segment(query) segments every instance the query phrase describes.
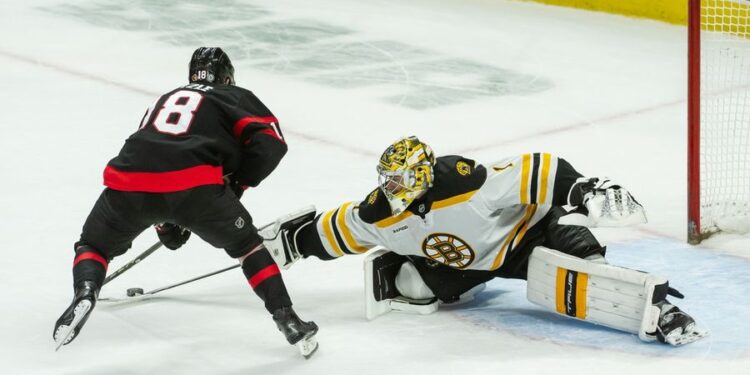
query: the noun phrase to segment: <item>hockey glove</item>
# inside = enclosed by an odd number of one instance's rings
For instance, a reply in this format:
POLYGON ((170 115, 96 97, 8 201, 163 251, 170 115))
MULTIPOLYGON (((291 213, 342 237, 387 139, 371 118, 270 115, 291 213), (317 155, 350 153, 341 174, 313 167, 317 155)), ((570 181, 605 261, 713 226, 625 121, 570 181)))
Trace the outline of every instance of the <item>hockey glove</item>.
POLYGON ((191 234, 191 231, 181 226, 169 223, 163 223, 155 225, 155 229, 160 240, 164 246, 171 250, 176 250, 186 243, 191 234))
POLYGON ((237 197, 239 199, 241 198, 244 192, 248 187, 249 186, 244 186, 240 184, 237 180, 231 179, 230 180, 229 175, 225 176, 224 177, 224 181, 226 186, 230 188, 237 197))
POLYGON ((244 193, 244 191, 249 187, 241 185, 236 181, 232 181, 229 185, 230 189, 234 192, 238 199, 240 199, 244 193))
POLYGON ((579 178, 571 189, 568 198, 568 204, 574 206, 584 205, 588 213, 587 218, 589 227, 618 227, 639 224, 647 222, 644 209, 627 190, 605 178, 579 178))

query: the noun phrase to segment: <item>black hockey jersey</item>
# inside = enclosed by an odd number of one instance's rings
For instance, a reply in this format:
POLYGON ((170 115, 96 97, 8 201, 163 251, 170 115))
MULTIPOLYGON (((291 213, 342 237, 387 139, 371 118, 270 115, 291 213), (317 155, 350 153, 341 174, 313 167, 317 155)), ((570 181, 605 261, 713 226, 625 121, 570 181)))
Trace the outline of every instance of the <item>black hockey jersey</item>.
POLYGON ((171 192, 184 190, 203 185, 224 184, 224 175, 243 186, 256 186, 273 171, 288 150, 277 120, 267 107, 250 91, 237 86, 197 84, 193 83, 178 88, 159 97, 143 116, 139 129, 127 139, 118 156, 109 162, 104 172, 104 185, 114 190, 146 192, 171 192))

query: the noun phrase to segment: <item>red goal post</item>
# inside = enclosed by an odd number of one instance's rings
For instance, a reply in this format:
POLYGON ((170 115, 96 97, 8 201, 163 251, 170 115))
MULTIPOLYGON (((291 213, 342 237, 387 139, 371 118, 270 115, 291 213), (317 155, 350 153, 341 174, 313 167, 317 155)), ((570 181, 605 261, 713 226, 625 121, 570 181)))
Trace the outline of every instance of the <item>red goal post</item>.
POLYGON ((688 241, 695 244, 717 232, 747 232, 750 228, 750 0, 689 0, 688 23, 688 241))

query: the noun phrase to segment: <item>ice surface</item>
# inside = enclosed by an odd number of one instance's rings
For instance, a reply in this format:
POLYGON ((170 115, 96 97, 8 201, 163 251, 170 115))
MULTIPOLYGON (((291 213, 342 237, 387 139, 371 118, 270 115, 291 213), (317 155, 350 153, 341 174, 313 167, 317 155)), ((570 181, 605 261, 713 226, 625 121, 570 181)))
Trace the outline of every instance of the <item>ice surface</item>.
MULTIPOLYGON (((748 307, 748 238, 734 235, 712 238, 699 249, 685 246, 685 163, 686 29, 655 22, 512 1, 394 1, 182 1, 36 0, 4 3, 0 18, 0 103, 0 171, 4 177, 0 197, 3 301, 0 305, 0 374, 252 374, 279 373, 352 374, 454 373, 657 374, 750 373, 748 307), (400 135, 417 134, 440 154, 458 153, 486 162, 520 152, 545 151, 562 155, 586 175, 606 175, 626 186, 647 209, 649 224, 622 230, 596 230, 597 237, 610 245, 611 262, 664 274, 688 297, 682 305, 714 331, 709 339, 678 349, 640 343, 632 336, 553 316, 524 301, 522 283, 496 279, 473 305, 425 316, 389 314, 372 322, 364 321, 361 256, 326 263, 310 259, 283 273, 300 315, 320 324, 320 351, 306 362, 285 342, 238 270, 176 289, 135 304, 99 304, 76 342, 54 353, 51 327, 70 300, 72 245, 101 187, 101 172, 156 96, 186 82, 187 57, 200 44, 224 46, 236 62, 238 83, 254 91, 278 116, 290 144, 290 153, 270 179, 242 199, 259 224, 312 202, 322 209, 364 197, 374 187, 376 158, 385 146, 400 135)), ((121 296, 130 286, 151 289, 231 265, 224 253, 194 239, 178 252, 161 250, 104 289, 101 296, 121 296)), ((152 232, 136 240, 132 252, 112 262, 117 268, 156 240, 152 232)))

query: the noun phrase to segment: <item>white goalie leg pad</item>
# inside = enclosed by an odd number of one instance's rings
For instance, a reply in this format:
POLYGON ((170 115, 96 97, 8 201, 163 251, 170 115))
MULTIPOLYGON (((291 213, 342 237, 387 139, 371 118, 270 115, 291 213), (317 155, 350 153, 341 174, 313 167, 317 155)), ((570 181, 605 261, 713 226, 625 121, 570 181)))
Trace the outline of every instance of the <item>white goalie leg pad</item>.
POLYGON ((543 247, 535 247, 530 258, 527 276, 527 298, 532 302, 556 313, 632 333, 637 333, 643 341, 653 341, 661 309, 654 305, 653 298, 655 287, 666 285, 667 279, 635 270, 585 260, 543 247))
MULTIPOLYGON (((404 264, 410 262, 405 262, 404 257, 385 250, 378 250, 369 254, 364 260, 365 278, 365 311, 367 320, 372 320, 391 311, 398 311, 422 314, 430 314, 437 310, 439 303, 434 296, 422 299, 410 298, 403 296, 396 286, 396 280, 404 264)), ((407 271, 402 277, 403 288, 418 286, 414 291, 419 290, 418 282, 407 271)), ((417 273, 420 283, 424 283, 417 273)))
POLYGON ((312 224, 315 216, 316 210, 315 206, 310 205, 291 213, 278 218, 273 222, 262 227, 258 231, 260 235, 264 240, 264 245, 271 255, 277 265, 285 269, 291 268, 292 264, 302 257, 297 246, 297 236, 299 232, 304 226, 312 224))

